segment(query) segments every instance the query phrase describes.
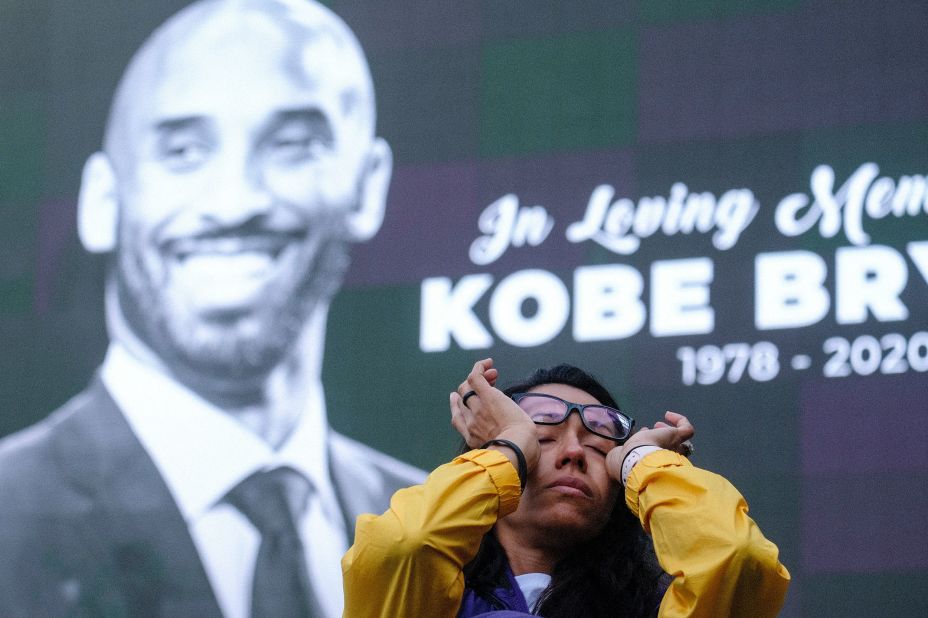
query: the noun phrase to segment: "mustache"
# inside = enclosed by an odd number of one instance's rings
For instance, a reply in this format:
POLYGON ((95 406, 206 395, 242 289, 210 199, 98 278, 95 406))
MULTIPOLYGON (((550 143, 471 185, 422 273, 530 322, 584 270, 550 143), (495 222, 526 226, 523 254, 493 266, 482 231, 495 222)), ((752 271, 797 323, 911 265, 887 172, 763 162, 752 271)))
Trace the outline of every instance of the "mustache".
POLYGON ((304 239, 309 231, 305 228, 292 225, 280 226, 266 220, 256 218, 234 226, 210 226, 191 234, 166 238, 158 246, 162 253, 183 259, 192 254, 215 253, 236 253, 246 251, 261 251, 270 253, 275 256, 290 243, 304 239))

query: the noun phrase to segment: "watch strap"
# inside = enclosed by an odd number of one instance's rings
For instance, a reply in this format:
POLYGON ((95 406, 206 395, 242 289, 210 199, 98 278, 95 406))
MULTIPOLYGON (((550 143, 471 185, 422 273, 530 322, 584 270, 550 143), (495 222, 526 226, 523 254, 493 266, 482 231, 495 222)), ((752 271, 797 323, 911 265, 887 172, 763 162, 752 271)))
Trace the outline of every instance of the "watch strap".
POLYGON ((633 448, 624 457, 621 468, 621 481, 624 487, 632 470, 637 463, 648 454, 656 451, 663 450, 662 448, 651 444, 646 445, 640 445, 633 448))

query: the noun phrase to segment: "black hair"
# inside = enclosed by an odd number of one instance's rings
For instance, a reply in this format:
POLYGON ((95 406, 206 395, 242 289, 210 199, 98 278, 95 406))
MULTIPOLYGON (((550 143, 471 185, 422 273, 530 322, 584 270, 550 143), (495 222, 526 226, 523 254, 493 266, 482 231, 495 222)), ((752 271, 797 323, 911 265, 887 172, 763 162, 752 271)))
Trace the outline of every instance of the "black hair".
MULTIPOLYGON (((581 615, 586 617, 641 616, 654 616, 670 578, 659 567, 651 541, 620 495, 603 530, 592 538, 579 544, 555 566, 551 582, 537 603, 538 614, 550 618, 569 617, 581 615)), ((492 531, 485 536, 476 557, 464 569, 466 585, 492 603, 495 589, 506 585, 505 569, 507 564, 505 552, 492 531)), ((525 379, 510 385, 502 391, 508 395, 526 391, 543 384, 562 384, 579 388, 602 403, 619 409, 618 403, 598 380, 590 374, 574 366, 561 364, 548 368, 538 369, 525 379)))
POLYGON ((614 408, 620 408, 618 403, 607 390, 594 376, 579 368, 568 364, 560 364, 552 367, 537 369, 527 377, 504 388, 503 392, 508 396, 518 392, 525 392, 535 387, 545 384, 562 384, 574 387, 584 391, 594 397, 601 403, 614 408))

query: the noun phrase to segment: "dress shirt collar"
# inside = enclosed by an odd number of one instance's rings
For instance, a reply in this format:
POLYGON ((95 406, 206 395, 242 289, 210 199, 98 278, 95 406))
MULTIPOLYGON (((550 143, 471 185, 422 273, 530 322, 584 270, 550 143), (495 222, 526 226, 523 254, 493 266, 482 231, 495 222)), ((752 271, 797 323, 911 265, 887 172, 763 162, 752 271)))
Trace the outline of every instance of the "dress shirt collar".
POLYGON ((103 382, 162 475, 185 519, 190 523, 218 504, 233 487, 254 472, 281 466, 290 466, 307 478, 321 499, 326 516, 333 522, 339 518, 339 508, 330 479, 326 446, 327 424, 321 383, 313 384, 296 427, 277 451, 236 420, 171 377, 132 356, 121 344, 114 342, 109 347, 101 372, 103 382))

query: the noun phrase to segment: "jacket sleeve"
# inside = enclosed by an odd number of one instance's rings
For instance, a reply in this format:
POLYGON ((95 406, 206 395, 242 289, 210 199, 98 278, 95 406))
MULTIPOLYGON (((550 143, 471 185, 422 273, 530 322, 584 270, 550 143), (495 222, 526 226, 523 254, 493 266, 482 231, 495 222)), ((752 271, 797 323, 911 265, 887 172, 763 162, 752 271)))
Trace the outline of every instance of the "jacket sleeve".
POLYGON ((342 560, 345 592, 345 616, 350 618, 412 616, 452 617, 456 615, 464 592, 463 566, 475 556, 483 537, 497 521, 517 508, 520 495, 520 485, 516 470, 505 456, 495 450, 473 450, 434 470, 423 484, 397 491, 392 497, 389 509, 381 515, 362 515, 357 518, 354 543, 342 560))
POLYGON ((778 548, 764 537, 757 525, 748 515, 748 507, 740 493, 723 477, 692 466, 687 459, 672 451, 662 450, 646 455, 633 469, 627 481, 625 496, 627 505, 639 519, 646 532, 652 535, 656 554, 663 570, 674 578, 662 601, 659 613, 660 617, 745 616, 757 617, 776 616, 783 604, 790 578, 787 568, 778 561, 778 548))

